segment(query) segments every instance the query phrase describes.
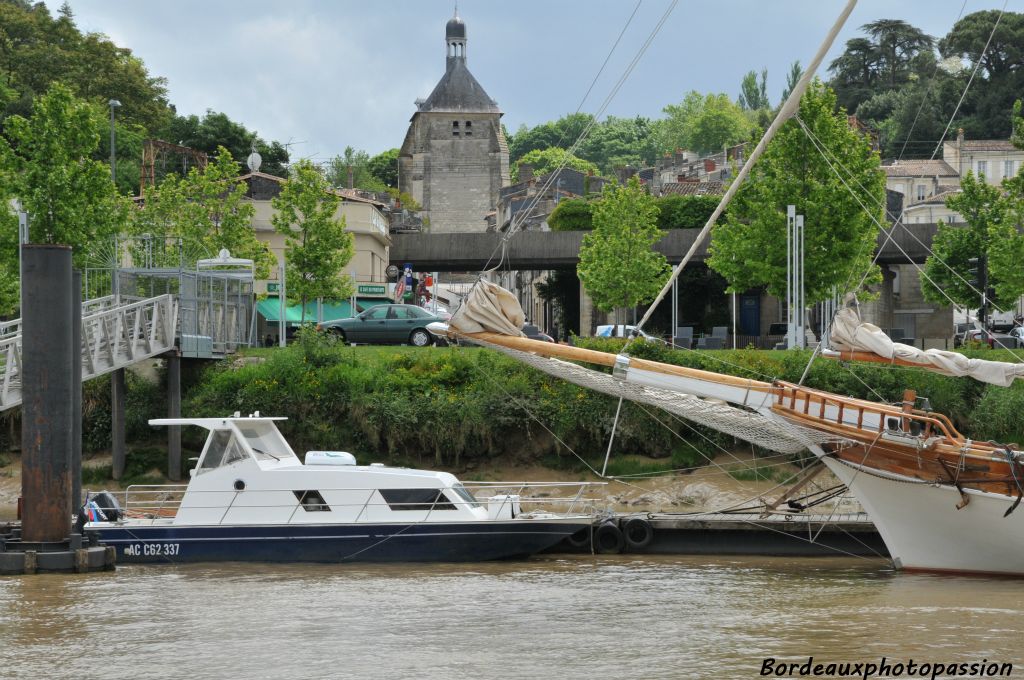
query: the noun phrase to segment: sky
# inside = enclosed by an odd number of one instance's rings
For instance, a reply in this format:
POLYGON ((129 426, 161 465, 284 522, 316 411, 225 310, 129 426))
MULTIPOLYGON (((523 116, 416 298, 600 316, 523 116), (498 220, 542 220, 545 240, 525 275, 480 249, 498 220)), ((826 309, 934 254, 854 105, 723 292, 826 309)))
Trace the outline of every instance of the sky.
MULTIPOLYGON (((444 26, 455 10, 452 0, 146 0, 68 0, 81 31, 103 33, 141 58, 151 74, 168 79, 169 97, 180 114, 202 114, 208 109, 224 112, 265 139, 288 143, 292 157, 327 161, 349 146, 374 154, 401 145, 417 98, 427 97, 445 70, 444 26)), ((504 113, 504 123, 510 131, 556 119, 575 110, 596 114, 672 3, 667 0, 621 0, 459 0, 458 11, 468 30, 468 68, 504 113), (602 72, 601 67, 621 32, 622 36, 602 72)), ((680 0, 602 115, 661 117, 664 105, 680 102, 688 91, 725 92, 735 99, 744 73, 768 68, 768 92, 774 103, 779 99, 790 64, 797 59, 806 66, 846 2, 840 0, 680 0)), ((945 36, 959 15, 1000 6, 996 0, 861 0, 829 53, 824 69, 862 25, 880 18, 901 18, 938 38, 945 36)), ((1009 0, 1007 10, 1024 12, 1024 0, 1009 0)), ((47 0, 54 12, 60 0, 47 0)))

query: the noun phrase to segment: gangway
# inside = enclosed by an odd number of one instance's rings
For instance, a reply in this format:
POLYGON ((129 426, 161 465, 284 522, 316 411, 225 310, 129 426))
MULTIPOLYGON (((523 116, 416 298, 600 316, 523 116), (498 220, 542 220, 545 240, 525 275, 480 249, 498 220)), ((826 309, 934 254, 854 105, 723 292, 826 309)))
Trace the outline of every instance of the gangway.
MULTIPOLYGON (((81 322, 82 354, 82 381, 89 380, 172 350, 175 346, 178 317, 178 303, 173 295, 166 294, 118 305, 113 295, 83 302, 83 314, 81 322)), ((20 318, 0 325, 0 412, 21 404, 22 398, 22 336, 20 318)))

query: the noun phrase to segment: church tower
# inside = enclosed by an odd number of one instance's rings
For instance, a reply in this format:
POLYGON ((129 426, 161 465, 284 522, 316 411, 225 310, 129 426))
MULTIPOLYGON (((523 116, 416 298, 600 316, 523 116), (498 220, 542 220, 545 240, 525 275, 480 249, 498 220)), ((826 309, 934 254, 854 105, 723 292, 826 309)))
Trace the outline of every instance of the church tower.
POLYGON ((426 100, 419 100, 400 152, 399 165, 399 188, 419 201, 432 233, 459 232, 480 232, 486 229, 485 215, 496 206, 500 188, 509 184, 509 157, 507 143, 500 125, 501 112, 467 68, 467 28, 457 12, 447 23, 445 32, 446 72, 426 100))

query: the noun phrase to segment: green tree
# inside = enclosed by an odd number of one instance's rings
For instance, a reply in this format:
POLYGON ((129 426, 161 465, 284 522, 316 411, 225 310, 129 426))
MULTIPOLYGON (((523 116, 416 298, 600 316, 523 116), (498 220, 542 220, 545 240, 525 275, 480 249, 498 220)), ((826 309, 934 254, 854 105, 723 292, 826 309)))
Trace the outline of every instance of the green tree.
POLYGON ((147 233, 163 236, 178 236, 202 247, 212 256, 225 248, 235 257, 253 259, 257 278, 266 278, 276 259, 264 243, 257 239, 252 224, 255 208, 246 198, 247 186, 239 177, 237 164, 228 150, 221 147, 215 157, 203 170, 193 167, 184 179, 170 174, 156 186, 147 189, 143 207, 134 214, 132 229, 135 233, 147 233))
POLYGON ((127 202, 117 194, 107 165, 90 159, 99 142, 97 131, 99 114, 94 106, 73 96, 69 88, 55 83, 48 92, 34 100, 32 117, 11 116, 4 123, 5 139, 0 136, 0 156, 6 168, 3 172, 7 193, 19 200, 30 217, 30 241, 37 243, 63 244, 73 247, 75 262, 80 265, 89 247, 109 238, 119 231, 127 214, 127 202))
POLYGON ((1014 102, 1011 123, 1012 129, 1011 140, 1015 147, 1019 149, 1024 149, 1024 115, 1022 115, 1022 101, 1018 99, 1014 102))
POLYGON ((119 99, 123 105, 122 114, 125 121, 151 129, 161 127, 171 115, 171 108, 167 100, 166 79, 150 76, 141 61, 127 49, 116 46, 105 36, 93 33, 83 34, 75 25, 73 15, 66 2, 54 17, 44 3, 31 3, 18 0, 0 1, 0 79, 17 93, 0 111, 0 119, 12 114, 30 116, 33 98, 46 92, 54 82, 62 82, 76 96, 105 107, 109 98, 119 99))
POLYGON ((1002 181, 1003 193, 1002 199, 1005 211, 1000 222, 992 221, 988 228, 988 266, 993 277, 996 290, 996 299, 1005 307, 1012 306, 1024 293, 1024 269, 1021 265, 1024 260, 1024 168, 1011 178, 1007 178, 1002 181))
POLYGON ((738 104, 743 110, 752 111, 762 109, 771 108, 766 89, 767 69, 762 69, 760 76, 760 83, 758 83, 757 73, 753 70, 746 73, 741 82, 741 90, 738 100, 738 104))
POLYGON ((786 78, 786 85, 782 93, 780 104, 785 101, 793 90, 803 74, 803 69, 798 59, 791 64, 791 66, 786 78))
POLYGON ((751 124, 741 109, 724 94, 702 94, 692 90, 679 105, 667 105, 663 111, 668 115, 664 124, 662 147, 666 149, 685 148, 704 154, 721 151, 723 146, 735 144, 746 139, 751 131, 751 124))
POLYGON ((302 322, 305 322, 306 302, 317 298, 338 299, 350 296, 353 291, 351 278, 341 273, 354 255, 354 240, 352 234, 345 232, 345 217, 335 218, 340 201, 320 171, 307 160, 302 160, 293 167, 292 177, 284 183, 281 193, 271 201, 276 212, 271 219, 274 228, 285 236, 288 273, 288 295, 302 304, 302 322))
POLYGON ((369 158, 368 167, 370 174, 385 186, 389 188, 398 188, 398 159, 400 151, 398 148, 393 148, 369 158))
POLYGON ((560 201, 548 218, 547 223, 553 231, 572 231, 589 230, 593 228, 593 216, 594 202, 579 198, 567 198, 560 201))
POLYGON ((518 181, 519 169, 522 165, 532 165, 534 177, 538 177, 554 171, 563 166, 584 173, 597 173, 598 167, 592 163, 579 158, 558 147, 552 147, 545 149, 532 151, 523 156, 513 168, 512 177, 513 182, 518 181))
POLYGON ((349 187, 350 173, 352 179, 353 187, 366 190, 384 192, 389 186, 374 174, 371 168, 371 158, 367 152, 347 146, 342 155, 336 156, 328 163, 326 170, 326 179, 330 185, 340 189, 349 187))
POLYGON ((791 119, 783 125, 731 205, 728 220, 713 231, 708 264, 728 280, 732 292, 742 292, 762 285, 779 298, 785 295, 787 254, 786 206, 793 203, 805 218, 806 299, 813 302, 832 296, 834 286, 843 294, 856 286, 867 271, 875 274, 868 280, 877 280, 878 268, 872 263, 877 233, 876 221, 882 218, 885 195, 885 181, 877 154, 873 152, 867 139, 849 127, 845 111, 836 109, 835 93, 816 79, 802 98, 798 114, 821 143, 845 168, 844 174, 855 195, 848 190, 797 123, 791 119), (873 214, 865 213, 860 204, 868 207, 873 214))
POLYGON ((988 286, 995 289, 995 303, 1004 308, 1011 307, 1024 292, 1024 274, 1020 265, 1024 252, 1024 173, 1002 182, 1002 191, 969 172, 962 180, 961 191, 947 199, 946 206, 960 213, 966 225, 941 225, 933 241, 932 254, 926 262, 922 276, 922 290, 927 300, 944 303, 947 295, 958 304, 972 308, 980 305, 980 290, 968 283, 971 259, 985 260, 988 273, 988 286))
POLYGON ((605 187, 600 201, 595 203, 593 213, 593 230, 584 235, 577 270, 579 278, 597 308, 603 311, 610 311, 615 308, 626 309, 653 299, 666 281, 670 270, 664 255, 653 250, 653 245, 665 235, 657 226, 658 207, 635 176, 625 186, 611 185, 605 187))
MULTIPOLYGON (((702 228, 716 208, 720 200, 720 196, 702 195, 666 195, 655 200, 659 210, 658 221, 659 228, 664 230, 675 229, 702 228)), ((719 224, 723 221, 724 217, 719 217, 719 224)))
POLYGON ((202 151, 211 156, 216 155, 220 147, 227 149, 233 158, 241 160, 247 158, 254 146, 261 157, 260 172, 286 178, 289 155, 285 146, 276 141, 268 143, 243 125, 232 120, 225 114, 212 111, 208 109, 202 118, 195 115, 185 116, 175 116, 165 127, 156 131, 156 135, 168 141, 202 151))

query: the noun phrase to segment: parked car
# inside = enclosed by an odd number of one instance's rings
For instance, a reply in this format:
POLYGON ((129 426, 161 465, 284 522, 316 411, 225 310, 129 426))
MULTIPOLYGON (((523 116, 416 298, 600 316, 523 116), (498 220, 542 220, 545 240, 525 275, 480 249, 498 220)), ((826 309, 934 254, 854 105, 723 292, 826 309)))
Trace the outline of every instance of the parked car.
POLYGON ((1024 345, 1024 337, 1018 332, 1022 329, 1016 328, 1009 333, 1001 333, 974 328, 970 328, 963 332, 963 335, 958 334, 954 339, 954 346, 959 347, 968 342, 981 342, 987 344, 990 348, 1005 349, 1015 349, 1024 345))
POLYGON ((633 325, 618 325, 599 325, 596 329, 595 336, 600 337, 639 337, 647 341, 665 344, 663 339, 648 334, 642 330, 633 325))
POLYGON ((406 343, 416 346, 426 346, 435 342, 433 337, 425 327, 432 322, 446 322, 444 318, 434 315, 416 305, 396 304, 382 304, 370 308, 354 317, 322 323, 321 328, 337 334, 343 342, 377 344, 399 344, 406 343))

